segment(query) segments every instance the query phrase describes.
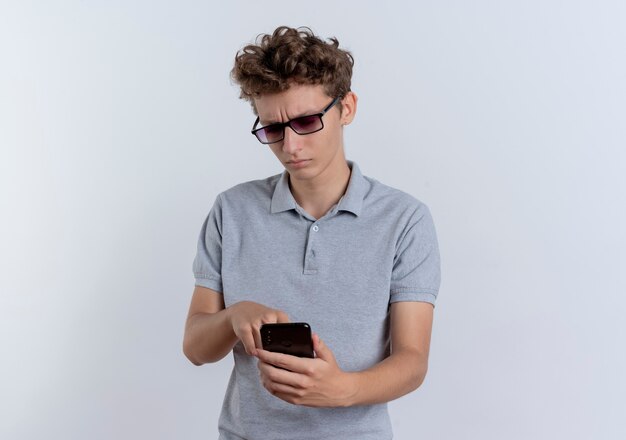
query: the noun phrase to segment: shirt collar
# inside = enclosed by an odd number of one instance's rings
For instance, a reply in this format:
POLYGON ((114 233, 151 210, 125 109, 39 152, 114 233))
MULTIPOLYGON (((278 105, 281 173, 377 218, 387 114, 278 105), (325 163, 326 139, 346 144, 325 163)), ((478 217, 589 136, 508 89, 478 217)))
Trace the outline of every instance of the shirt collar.
MULTIPOLYGON (((348 160, 346 161, 351 171, 351 176, 345 193, 341 198, 336 209, 339 210, 349 211, 359 216, 362 209, 363 201, 367 188, 367 182, 361 173, 357 164, 354 161, 348 160)), ((297 204, 290 190, 288 181, 289 175, 286 169, 280 177, 275 187, 271 203, 271 213, 281 212, 292 209, 296 209, 297 204)))

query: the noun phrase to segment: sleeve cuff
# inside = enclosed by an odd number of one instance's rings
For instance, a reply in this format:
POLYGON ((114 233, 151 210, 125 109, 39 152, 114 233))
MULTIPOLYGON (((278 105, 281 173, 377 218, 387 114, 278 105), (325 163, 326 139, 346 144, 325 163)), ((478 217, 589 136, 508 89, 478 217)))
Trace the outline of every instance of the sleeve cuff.
POLYGON ((437 291, 431 290, 430 289, 414 290, 399 289, 391 292, 389 303, 404 301, 413 301, 426 302, 431 303, 434 307, 437 297, 437 291))
POLYGON ((208 288, 221 293, 223 292, 223 288, 221 280, 217 279, 195 276, 195 285, 198 286, 208 288))

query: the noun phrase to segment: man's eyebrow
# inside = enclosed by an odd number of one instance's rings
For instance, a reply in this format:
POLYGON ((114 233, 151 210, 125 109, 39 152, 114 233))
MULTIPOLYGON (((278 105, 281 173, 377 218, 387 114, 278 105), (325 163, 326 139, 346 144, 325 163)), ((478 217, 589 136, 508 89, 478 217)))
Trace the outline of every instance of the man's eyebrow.
MULTIPOLYGON (((308 111, 302 112, 295 116, 289 119, 294 119, 299 117, 306 116, 319 113, 314 110, 310 110, 312 111, 308 111)), ((270 119, 270 121, 265 121, 264 119, 260 118, 259 118, 259 122, 263 125, 270 125, 278 123, 282 123, 282 121, 278 121, 274 119, 270 119)))

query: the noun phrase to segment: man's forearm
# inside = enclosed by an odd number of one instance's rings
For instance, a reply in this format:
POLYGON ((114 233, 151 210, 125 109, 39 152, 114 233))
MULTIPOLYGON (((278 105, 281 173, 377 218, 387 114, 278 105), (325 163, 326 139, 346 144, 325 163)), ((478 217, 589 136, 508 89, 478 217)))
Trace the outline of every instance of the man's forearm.
POLYGON ((396 399, 418 388, 422 383, 426 375, 428 360, 417 351, 405 350, 394 353, 379 363, 369 369, 358 372, 350 373, 356 391, 348 404, 349 406, 382 403, 396 399))
POLYGON ((184 353, 189 360, 196 365, 200 365, 207 363, 217 362, 229 353, 238 340, 232 328, 229 317, 229 311, 227 308, 215 313, 198 313, 190 318, 185 331, 183 346, 184 353))

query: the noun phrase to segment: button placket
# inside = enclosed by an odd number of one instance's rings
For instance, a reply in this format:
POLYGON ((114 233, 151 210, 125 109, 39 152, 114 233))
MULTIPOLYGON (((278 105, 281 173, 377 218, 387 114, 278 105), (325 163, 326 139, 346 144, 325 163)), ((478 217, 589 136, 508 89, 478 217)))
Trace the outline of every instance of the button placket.
POLYGON ((303 274, 316 274, 318 270, 317 259, 316 261, 314 247, 316 234, 319 230, 319 226, 317 224, 313 224, 309 230, 307 243, 305 251, 304 262, 304 267, 303 274))

